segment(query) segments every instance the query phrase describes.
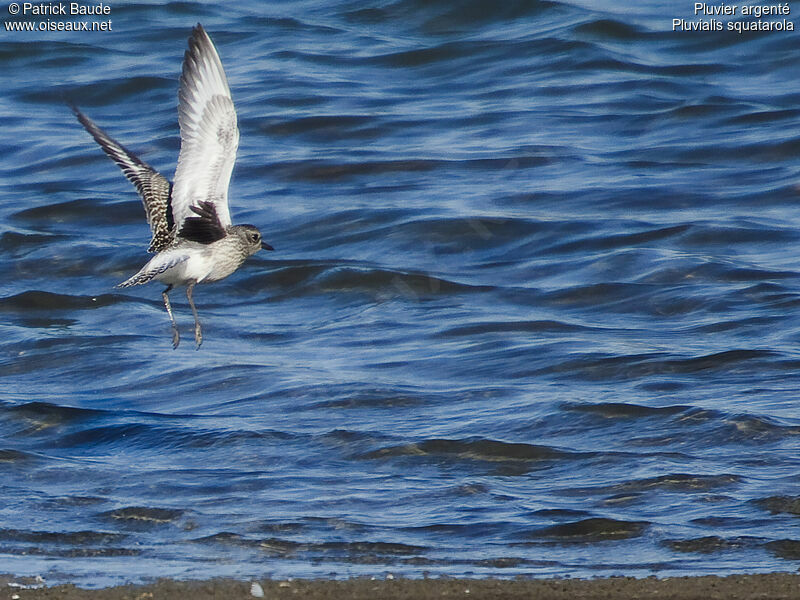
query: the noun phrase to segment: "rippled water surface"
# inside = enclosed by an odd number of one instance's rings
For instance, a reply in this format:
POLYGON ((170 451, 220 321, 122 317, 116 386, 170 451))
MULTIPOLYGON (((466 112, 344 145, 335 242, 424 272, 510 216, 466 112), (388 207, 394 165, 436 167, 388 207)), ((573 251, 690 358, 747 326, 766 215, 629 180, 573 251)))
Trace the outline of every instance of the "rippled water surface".
POLYGON ((800 557, 800 40, 797 33, 672 33, 672 18, 694 19, 689 3, 549 2, 308 1, 296 3, 112 3, 111 33, 1 33, 0 184, 0 571, 95 586, 165 576, 459 576, 635 575, 797 570, 800 557), (186 39, 197 20, 211 33, 225 65, 239 114, 241 145, 231 187, 234 220, 256 224, 277 251, 255 255, 230 279, 195 290, 206 339, 198 352, 191 343, 191 314, 180 289, 172 297, 185 342, 174 352, 158 284, 122 290, 113 288, 144 264, 149 233, 135 191, 77 123, 64 102, 69 97, 121 142, 171 177, 178 152, 176 90, 186 39))

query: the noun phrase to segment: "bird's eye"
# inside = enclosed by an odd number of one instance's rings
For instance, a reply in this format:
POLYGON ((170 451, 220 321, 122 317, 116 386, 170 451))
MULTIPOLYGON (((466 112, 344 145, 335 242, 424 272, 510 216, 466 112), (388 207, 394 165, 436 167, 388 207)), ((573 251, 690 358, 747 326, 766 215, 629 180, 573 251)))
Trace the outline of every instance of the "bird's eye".
POLYGON ((251 238, 253 242, 257 242, 260 238, 260 234, 256 233, 254 233, 253 235, 252 233, 252 238, 251 238))

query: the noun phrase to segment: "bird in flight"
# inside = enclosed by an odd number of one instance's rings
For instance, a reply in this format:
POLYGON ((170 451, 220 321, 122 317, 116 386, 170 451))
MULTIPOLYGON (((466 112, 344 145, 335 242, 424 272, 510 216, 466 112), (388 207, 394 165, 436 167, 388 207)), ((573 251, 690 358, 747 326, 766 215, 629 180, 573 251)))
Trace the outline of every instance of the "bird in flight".
POLYGON ((193 29, 184 58, 179 90, 179 120, 181 145, 173 183, 109 136, 73 104, 72 108, 79 121, 137 189, 142 199, 152 238, 148 251, 156 254, 134 275, 116 287, 124 288, 157 280, 167 285, 162 295, 172 328, 173 349, 178 347, 180 336, 168 295, 174 286, 185 285, 187 298, 194 317, 196 348, 202 344, 202 331, 192 293, 196 284, 221 280, 236 271, 246 258, 262 249, 273 250, 272 246, 262 241, 260 231, 253 225, 232 225, 228 204, 228 188, 239 140, 236 113, 225 74, 215 46, 201 25, 197 24, 193 29))

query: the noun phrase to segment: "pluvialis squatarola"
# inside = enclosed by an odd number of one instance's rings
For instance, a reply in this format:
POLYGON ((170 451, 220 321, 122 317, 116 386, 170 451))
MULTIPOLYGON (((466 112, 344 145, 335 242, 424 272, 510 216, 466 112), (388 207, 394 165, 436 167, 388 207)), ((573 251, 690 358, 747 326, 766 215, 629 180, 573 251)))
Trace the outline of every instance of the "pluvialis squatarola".
POLYGON ((236 271, 247 257, 262 249, 273 250, 271 246, 263 242, 257 228, 251 225, 232 225, 228 204, 228 188, 239 140, 236 113, 225 74, 214 44, 199 23, 193 30, 184 59, 179 91, 179 120, 181 145, 173 183, 109 136, 76 107, 72 107, 79 121, 137 189, 143 201, 147 220, 152 230, 152 239, 148 250, 157 254, 134 275, 117 286, 122 288, 157 280, 167 284, 162 296, 172 327, 173 347, 177 348, 180 338, 168 295, 175 285, 186 285, 186 295, 195 320, 195 338, 197 349, 202 342, 202 331, 193 298, 195 284, 221 280, 236 271))

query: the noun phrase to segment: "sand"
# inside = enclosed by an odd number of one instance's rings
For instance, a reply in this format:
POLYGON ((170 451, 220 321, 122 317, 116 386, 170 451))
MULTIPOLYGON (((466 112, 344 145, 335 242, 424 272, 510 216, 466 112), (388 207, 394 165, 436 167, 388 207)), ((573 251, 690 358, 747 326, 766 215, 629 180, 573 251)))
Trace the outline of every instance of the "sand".
MULTIPOLYGON (((800 599, 800 574, 770 574, 639 579, 624 577, 587 580, 555 579, 542 580, 522 579, 507 580, 491 579, 472 579, 373 580, 361 578, 340 581, 332 580, 258 580, 267 600, 293 599, 360 600, 374 599, 422 600, 431 598, 512 600, 521 599, 549 600, 614 599, 698 600, 779 599, 800 599)), ((40 599, 85 600, 184 600, 252 600, 251 582, 224 580, 189 582, 162 580, 152 584, 123 586, 89 591, 68 584, 36 589, 9 587, 6 579, 0 589, 0 600, 36 600, 40 599)))

